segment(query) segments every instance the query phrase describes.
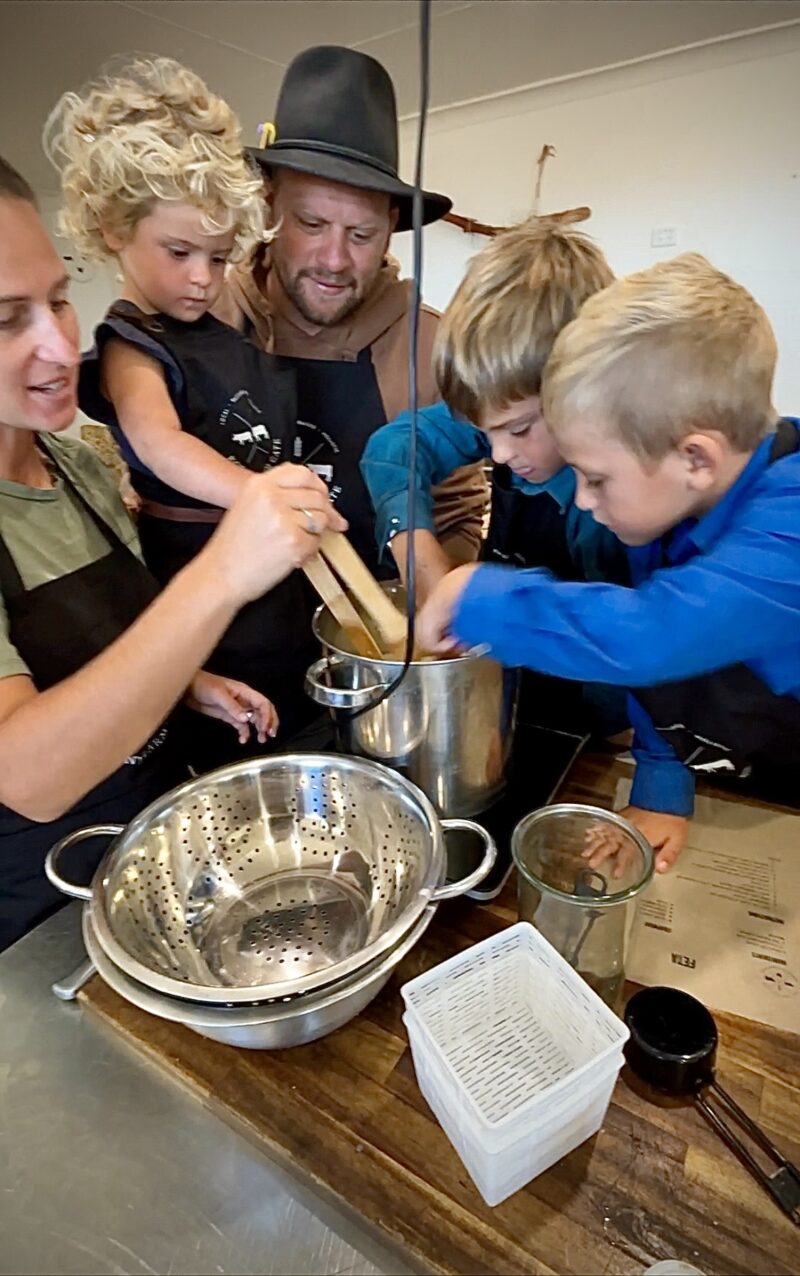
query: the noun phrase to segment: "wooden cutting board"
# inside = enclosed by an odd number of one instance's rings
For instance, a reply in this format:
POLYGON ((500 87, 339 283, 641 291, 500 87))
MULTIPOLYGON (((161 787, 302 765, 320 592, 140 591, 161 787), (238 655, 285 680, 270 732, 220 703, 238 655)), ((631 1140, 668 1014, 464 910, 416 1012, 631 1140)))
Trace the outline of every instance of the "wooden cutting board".
MULTIPOLYGON (((707 1273, 797 1276, 800 1260, 800 1236, 690 1106, 670 1102, 654 1107, 623 1072, 601 1133, 493 1210, 485 1204, 419 1092, 403 1026, 399 984, 517 919, 513 893, 507 889, 496 903, 484 908, 462 900, 441 906, 431 927, 388 986, 359 1018, 324 1040, 285 1052, 250 1052, 219 1045, 134 1009, 96 978, 80 994, 82 1001, 266 1152, 380 1229, 425 1269, 437 1273, 639 1273, 658 1258, 677 1257, 707 1273)), ((734 1095, 794 1160, 800 1160, 800 1038, 719 1014, 721 1042, 718 1072, 734 1095)), ((622 768, 602 756, 580 760, 561 797, 609 805, 622 768)))

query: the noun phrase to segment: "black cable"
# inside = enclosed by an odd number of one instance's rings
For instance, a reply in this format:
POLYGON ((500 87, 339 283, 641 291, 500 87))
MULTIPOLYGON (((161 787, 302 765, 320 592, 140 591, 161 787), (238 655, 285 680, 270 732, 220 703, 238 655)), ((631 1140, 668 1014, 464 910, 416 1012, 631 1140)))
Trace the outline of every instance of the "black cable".
POLYGON ((429 99, 430 25, 430 0, 420 0, 419 54, 420 58, 420 106, 417 139, 412 210, 413 248, 413 274, 414 286, 410 319, 409 380, 410 435, 407 516, 407 542, 406 565, 408 629, 404 675, 413 653, 415 626, 416 567, 414 550, 415 492, 418 422, 418 371, 417 367, 419 322, 422 298, 422 226, 424 207, 422 188, 425 137, 429 99))
POLYGON ((422 235, 424 206, 422 184, 424 148, 429 98, 430 25, 430 0, 420 0, 419 50, 420 66, 420 96, 412 204, 413 264, 413 287, 409 326, 408 385, 410 421, 408 477, 406 571, 407 609, 407 635, 403 665, 397 676, 367 705, 352 712, 349 717, 355 718, 377 707, 400 686, 412 662, 415 639, 416 566, 414 549, 418 395, 418 339, 422 292, 422 235))

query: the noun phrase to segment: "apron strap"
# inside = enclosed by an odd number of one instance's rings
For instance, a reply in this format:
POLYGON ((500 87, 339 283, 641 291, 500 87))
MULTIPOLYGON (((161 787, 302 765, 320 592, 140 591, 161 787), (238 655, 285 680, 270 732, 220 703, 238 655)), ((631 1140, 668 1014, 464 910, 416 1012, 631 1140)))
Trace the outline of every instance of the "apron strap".
MULTIPOLYGON (((91 520, 112 549, 120 549, 131 554, 129 548, 114 529, 106 522, 92 506, 65 470, 54 453, 46 444, 42 443, 48 459, 64 484, 76 498, 91 520)), ((19 571, 1 534, 0 535, 0 592, 5 598, 14 599, 21 597, 26 591, 19 571)))
POLYGON ((112 317, 123 320, 147 335, 158 339, 165 331, 165 327, 158 314, 147 314, 134 304, 123 299, 119 299, 111 305, 105 318, 112 317))
POLYGON ((0 593, 3 597, 11 599, 19 597, 25 592, 21 577, 16 565, 1 535, 0 536, 0 593))
POLYGON ((45 444, 48 457, 61 478, 79 502, 97 528, 113 548, 120 548, 131 552, 114 528, 98 513, 71 478, 50 448, 45 444))

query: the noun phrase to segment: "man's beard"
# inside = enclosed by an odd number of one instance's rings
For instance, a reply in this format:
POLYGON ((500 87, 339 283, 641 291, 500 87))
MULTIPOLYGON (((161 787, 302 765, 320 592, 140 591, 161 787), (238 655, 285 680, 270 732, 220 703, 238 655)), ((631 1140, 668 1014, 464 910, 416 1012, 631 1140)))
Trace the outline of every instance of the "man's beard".
POLYGON ((352 277, 341 280, 334 275, 329 278, 332 283, 349 283, 353 286, 344 294, 338 307, 334 309, 326 308, 315 308, 301 288, 303 279, 316 277, 325 280, 325 275, 309 270, 300 270, 293 277, 289 276, 273 249, 272 263, 277 273, 284 291, 302 317, 309 323, 322 327, 329 327, 337 325, 360 307, 371 290, 377 277, 378 271, 360 288, 352 277))

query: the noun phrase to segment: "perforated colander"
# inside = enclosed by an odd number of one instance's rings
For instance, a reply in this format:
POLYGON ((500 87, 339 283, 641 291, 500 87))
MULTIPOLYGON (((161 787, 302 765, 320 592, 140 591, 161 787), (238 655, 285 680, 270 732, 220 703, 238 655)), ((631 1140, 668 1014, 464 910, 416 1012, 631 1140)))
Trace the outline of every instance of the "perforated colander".
POLYGON ((491 869, 495 845, 482 828, 464 820, 440 820, 422 791, 388 768, 356 758, 307 754, 259 758, 229 766, 181 786, 149 806, 129 826, 97 826, 71 834, 49 852, 46 868, 50 880, 66 893, 87 900, 97 941, 122 972, 159 991, 188 1000, 231 1005, 296 996, 348 976, 390 949, 416 921, 429 902, 469 891, 491 869), (481 832, 487 847, 483 862, 467 879, 444 886, 445 853, 442 829, 468 826, 481 832), (115 836, 88 889, 73 886, 61 876, 57 858, 72 843, 102 832, 115 836))

